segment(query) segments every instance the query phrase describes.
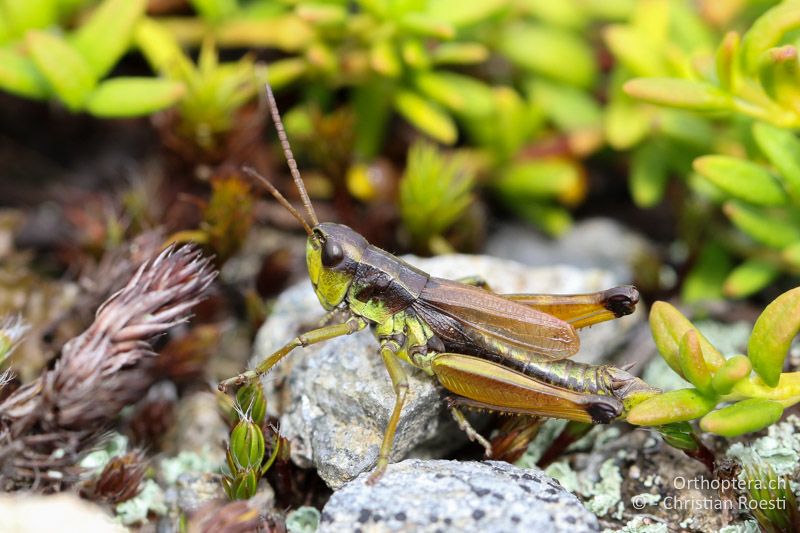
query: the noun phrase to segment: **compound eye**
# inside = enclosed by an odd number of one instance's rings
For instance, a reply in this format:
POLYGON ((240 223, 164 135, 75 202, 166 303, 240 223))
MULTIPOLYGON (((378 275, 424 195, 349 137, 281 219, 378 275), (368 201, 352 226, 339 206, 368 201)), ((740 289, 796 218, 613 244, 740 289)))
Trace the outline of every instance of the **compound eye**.
POLYGON ((340 263, 343 259, 344 255, 343 251, 340 245, 332 240, 328 240, 323 245, 321 255, 321 260, 324 267, 333 267, 340 263))

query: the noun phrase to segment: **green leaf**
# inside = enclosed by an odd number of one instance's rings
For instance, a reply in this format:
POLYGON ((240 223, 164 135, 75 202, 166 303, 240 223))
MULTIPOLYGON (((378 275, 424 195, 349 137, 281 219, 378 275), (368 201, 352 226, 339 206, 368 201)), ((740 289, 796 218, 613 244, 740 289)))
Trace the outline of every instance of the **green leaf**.
POLYGON ((152 69, 173 79, 182 79, 185 72, 193 71, 194 67, 189 59, 184 53, 176 39, 165 26, 149 18, 144 18, 137 24, 134 35, 136 43, 142 52, 152 69))
POLYGON ((509 197, 504 197, 505 202, 516 214, 537 226, 548 235, 552 237, 557 237, 562 235, 572 226, 572 218, 569 212, 565 209, 559 206, 528 200, 513 199, 509 197))
POLYGON ((739 34, 734 31, 731 31, 726 34, 718 48, 716 54, 716 72, 720 88, 734 94, 736 86, 738 70, 737 63, 739 51, 740 39, 739 34))
POLYGON ((785 205, 787 198, 786 194, 780 184, 771 173, 761 166, 750 161, 722 155, 708 155, 695 159, 693 166, 697 172, 718 187, 734 197, 760 206, 776 206, 785 205))
POLYGON ((640 142, 647 134, 650 127, 650 113, 646 112, 640 105, 630 102, 626 96, 625 100, 619 98, 612 101, 605 109, 604 126, 607 139, 612 148, 621 151, 631 148, 640 142))
POLYGON ((783 260, 796 269, 800 271, 800 241, 791 244, 782 250, 781 256, 783 260))
POLYGON ((501 176, 494 184, 500 194, 507 198, 518 202, 534 199, 556 199, 568 205, 575 205, 584 197, 586 189, 585 177, 582 168, 572 161, 559 159, 539 160, 519 162, 513 164, 503 171, 501 176))
POLYGON ((427 2, 426 15, 433 17, 435 19, 447 22, 457 27, 467 26, 486 21, 500 10, 507 6, 509 0, 437 0, 434 2, 427 2))
POLYGON ((400 27, 407 31, 420 36, 429 37, 446 40, 452 39, 456 33, 455 27, 447 21, 435 18, 425 13, 411 12, 403 16, 397 21, 400 27))
POLYGON ((391 105, 394 86, 390 80, 377 78, 374 80, 357 86, 353 90, 352 104, 356 115, 355 142, 355 151, 361 160, 369 161, 376 157, 383 145, 387 130, 386 126, 390 118, 392 109, 391 105))
POLYGON ((396 110, 410 123, 434 139, 446 144, 453 144, 457 140, 458 132, 453 118, 437 105, 410 91, 402 90, 395 95, 394 105, 396 110))
POLYGON ((630 26, 622 25, 615 25, 607 27, 603 34, 604 40, 615 57, 635 76, 648 77, 658 77, 667 74, 668 70, 663 59, 662 51, 638 30, 630 26))
POLYGON ((601 109, 597 102, 587 91, 571 86, 537 79, 526 84, 530 98, 561 131, 569 131, 587 128, 600 128, 602 117, 601 109))
MULTIPOLYGON (((308 3, 297 4, 296 12, 300 17, 317 27, 324 27, 322 28, 341 26, 347 21, 348 14, 346 5, 338 5, 330 3, 318 2, 308 3)), ((224 0, 232 2, 234 0, 224 0)))
POLYGON ((135 25, 143 15, 146 5, 146 0, 105 0, 98 8, 93 11, 90 17, 71 37, 70 42, 85 59, 98 79, 106 75, 113 67, 130 46, 135 25))
POLYGON ((0 89, 23 97, 35 99, 45 99, 49 96, 48 85, 37 69, 35 64, 28 58, 18 53, 13 49, 5 48, 0 48, 0 89))
POLYGON ((454 73, 429 71, 418 74, 414 80, 416 87, 425 95, 458 114, 476 117, 484 117, 493 111, 494 105, 494 97, 490 86, 472 77, 454 73))
POLYGON ((759 78, 762 87, 769 97, 783 107, 796 111, 800 109, 800 91, 797 86, 800 81, 800 67, 798 63, 798 51, 794 46, 788 45, 768 50, 760 63, 759 78))
POLYGON ((370 49, 370 64, 373 70, 381 75, 392 78, 398 77, 402 72, 403 67, 393 41, 387 39, 375 42, 370 49))
POLYGON ((789 194, 796 204, 800 204, 800 141, 792 131, 779 128, 763 122, 756 122, 753 127, 753 135, 759 148, 780 173, 780 178, 789 194))
POLYGON ((238 8, 236 0, 190 0, 193 7, 205 20, 216 23, 229 17, 236 12, 238 8))
POLYGON ((661 201, 668 181, 669 174, 668 163, 662 146, 652 142, 645 144, 634 151, 631 160, 631 164, 629 184, 632 197, 636 205, 643 208, 653 207, 661 201))
POLYGON ((735 437, 743 434, 761 430, 780 420, 784 409, 780 403, 765 399, 754 398, 741 401, 729 406, 710 413, 701 419, 700 426, 703 431, 726 437, 735 437))
POLYGON ((433 50, 432 57, 433 62, 438 65, 471 65, 481 63, 488 59, 490 52, 486 46, 477 42, 450 42, 446 43, 442 43, 433 50))
POLYGON ((725 395, 729 393, 736 383, 748 377, 752 371, 752 365, 750 359, 744 355, 736 355, 729 358, 714 374, 712 378, 712 385, 714 390, 721 395, 725 395))
POLYGON ((781 273, 778 267, 771 263, 757 259, 749 259, 733 269, 725 280, 723 287, 723 291, 726 296, 730 298, 745 298, 763 289, 776 279, 781 273))
POLYGON ((713 240, 703 246, 696 262, 684 281, 681 293, 682 298, 688 303, 721 299, 723 295, 722 290, 724 281, 732 265, 730 257, 726 250, 713 240))
POLYGON ((632 97, 655 104, 697 111, 721 111, 731 109, 732 105, 731 97, 722 91, 705 82, 673 78, 637 78, 624 84, 624 91, 632 97))
POLYGON ((522 68, 548 77, 554 80, 585 88, 593 85, 596 75, 596 68, 592 48, 573 33, 552 27, 528 23, 517 23, 505 29, 498 44, 499 50, 510 60, 522 68))
POLYGON ((756 241, 770 247, 780 249, 800 239, 800 227, 782 217, 778 218, 762 208, 753 207, 742 202, 733 200, 726 202, 723 206, 723 211, 733 223, 737 227, 756 241))
POLYGON ((176 104, 182 98, 186 91, 182 83, 174 81, 154 78, 136 77, 117 77, 99 84, 86 103, 86 110, 95 116, 107 118, 130 117, 148 115, 176 104))
POLYGON ((274 90, 278 90, 293 83, 307 72, 307 64, 302 58, 287 58, 271 62, 266 70, 267 79, 274 90))
POLYGON ((751 73, 755 73, 758 69, 763 53, 777 44, 783 37, 786 32, 797 28, 800 24, 800 4, 791 1, 781 3, 761 15, 744 35, 742 42, 742 62, 746 70, 751 73))
POLYGON ((692 426, 687 422, 679 422, 656 427, 659 432, 666 443, 675 448, 688 451, 696 451, 699 447, 692 426))
POLYGON ((755 323, 748 345, 748 355, 757 374, 771 387, 777 386, 783 366, 784 361, 792 341, 800 329, 800 286, 781 295, 766 307, 755 323))
POLYGON ((60 37, 42 31, 29 31, 26 37, 27 45, 33 61, 56 95, 65 105, 69 110, 76 111, 81 109, 96 83, 96 79, 89 65, 77 50, 60 37))
POLYGON ((679 346, 679 361, 683 376, 705 396, 714 395, 714 391, 711 385, 711 374, 705 362, 697 333, 690 328, 682 337, 679 346))
POLYGON ((22 37, 26 31, 33 29, 43 29, 56 23, 58 19, 58 4, 53 0, 0 0, 0 18, 9 33, 9 39, 22 37))
POLYGON ((656 345, 665 362, 678 374, 684 377, 680 362, 680 342, 689 331, 694 332, 703 354, 703 358, 708 368, 713 372, 725 363, 725 359, 720 353, 679 310, 667 302, 657 301, 652 305, 649 320, 651 331, 656 345))
POLYGON ((716 406, 717 399, 704 396, 696 389, 681 389, 664 393, 648 399, 632 408, 627 417, 628 422, 635 425, 656 426, 692 420, 704 416, 716 406))

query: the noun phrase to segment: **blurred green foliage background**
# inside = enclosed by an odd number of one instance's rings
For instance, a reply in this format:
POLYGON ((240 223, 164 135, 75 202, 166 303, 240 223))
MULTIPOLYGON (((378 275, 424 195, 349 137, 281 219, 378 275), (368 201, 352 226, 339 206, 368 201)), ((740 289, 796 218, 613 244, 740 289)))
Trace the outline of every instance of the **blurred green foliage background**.
POLYGON ((780 278, 800 273, 800 143, 793 132, 800 124, 800 71, 796 46, 800 7, 797 1, 733 0, 561 0, 364 0, 358 1, 246 0, 0 0, 0 89, 22 98, 51 101, 70 111, 105 118, 151 116, 164 143, 191 164, 249 163, 253 152, 247 149, 261 133, 265 112, 258 95, 262 82, 269 80, 282 101, 288 132, 302 161, 312 196, 331 199, 340 213, 360 212, 368 222, 382 218, 374 213, 389 206, 397 215, 397 238, 378 239, 422 254, 478 249, 486 203, 530 222, 552 237, 568 231, 575 209, 590 209, 595 183, 627 182, 630 210, 669 210, 670 235, 681 250, 676 259, 683 299, 687 302, 751 296, 780 278), (142 56, 151 70, 129 75, 123 63, 142 56))

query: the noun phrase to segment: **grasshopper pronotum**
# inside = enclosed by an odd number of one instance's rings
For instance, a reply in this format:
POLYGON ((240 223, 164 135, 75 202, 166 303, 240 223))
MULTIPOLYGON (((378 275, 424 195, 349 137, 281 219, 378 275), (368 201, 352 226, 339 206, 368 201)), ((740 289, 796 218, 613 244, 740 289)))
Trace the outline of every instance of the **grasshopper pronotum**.
MULTIPOLYGON (((580 347, 576 329, 632 313, 638 301, 638 291, 629 285, 595 293, 576 295, 493 294, 481 280, 452 281, 431 276, 387 252, 369 244, 365 238, 347 226, 318 221, 295 162, 270 86, 266 90, 270 111, 294 181, 300 193, 309 219, 304 218, 269 181, 247 168, 246 173, 259 179, 274 197, 300 222, 308 234, 306 257, 310 279, 320 303, 333 316, 342 316, 344 321, 303 333, 269 356, 255 368, 220 383, 221 390, 258 379, 294 349, 352 333, 370 326, 380 344, 380 352, 397 398, 385 432, 372 482, 378 479, 387 466, 402 408, 408 391, 408 382, 402 360, 434 377, 454 395, 450 404, 457 421, 475 437, 457 408, 461 405, 503 412, 546 416, 593 423, 608 423, 624 415, 627 408, 654 389, 626 371, 609 365, 593 366, 568 360, 580 347)), ((489 444, 478 436, 484 447, 489 444)))

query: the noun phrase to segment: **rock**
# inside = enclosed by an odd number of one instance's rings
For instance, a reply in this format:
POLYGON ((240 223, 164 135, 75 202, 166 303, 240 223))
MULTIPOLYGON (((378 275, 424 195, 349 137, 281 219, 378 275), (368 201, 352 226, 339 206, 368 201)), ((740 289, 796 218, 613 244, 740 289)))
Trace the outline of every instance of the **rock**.
POLYGON ((225 461, 225 444, 228 439, 229 429, 219 412, 218 402, 213 392, 199 391, 190 394, 180 400, 175 411, 174 422, 164 444, 164 451, 171 455, 177 455, 182 452, 187 452, 199 455, 215 465, 222 465, 225 461))
POLYGON ((487 242, 485 252, 491 256, 514 260, 530 266, 544 266, 563 263, 583 268, 598 268, 611 272, 620 283, 626 283, 633 279, 631 269, 634 262, 643 255, 650 253, 647 241, 640 235, 621 225, 612 219, 594 218, 577 222, 568 232, 557 240, 550 239, 532 230, 530 226, 521 224, 502 224, 487 242))
POLYGON ((334 494, 323 509, 319 533, 360 530, 365 533, 389 532, 482 531, 502 532, 535 531, 567 531, 574 533, 599 531, 597 519, 582 506, 576 497, 539 469, 523 469, 501 462, 424 461, 413 459, 390 465, 378 483, 372 486, 365 484, 367 474, 363 474, 334 494))
POLYGON ((116 521, 97 505, 81 499, 76 495, 66 493, 46 496, 28 493, 19 493, 12 495, 0 495, 0 529, 5 532, 26 533, 60 532, 71 533, 90 531, 100 533, 123 533, 129 530, 116 521))
MULTIPOLYGON (((317 468, 321 477, 334 489, 374 466, 385 427, 395 400, 387 373, 377 352, 378 344, 371 332, 363 331, 348 337, 342 337, 300 350, 289 356, 264 379, 270 414, 281 414, 281 430, 291 440, 293 460, 300 466, 317 468)), ((541 268, 530 268, 508 261, 482 256, 451 255, 428 259, 406 258, 412 263, 433 275, 454 279, 471 275, 481 275, 497 292, 539 292, 562 293, 590 292, 614 286, 615 278, 607 271, 564 266, 541 268)), ((403 412, 394 447, 393 461, 412 454, 424 457, 440 457, 464 443, 464 437, 453 424, 442 400, 441 389, 431 377, 409 368, 410 397, 403 412)), ((276 302, 273 312, 257 336, 252 367, 301 331, 313 328, 323 312, 308 282, 290 287, 276 302)), ((624 339, 626 331, 640 319, 638 313, 624 319, 599 325, 581 333, 582 349, 576 359, 591 362, 601 360, 624 339)))

